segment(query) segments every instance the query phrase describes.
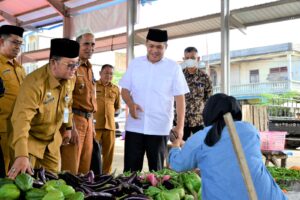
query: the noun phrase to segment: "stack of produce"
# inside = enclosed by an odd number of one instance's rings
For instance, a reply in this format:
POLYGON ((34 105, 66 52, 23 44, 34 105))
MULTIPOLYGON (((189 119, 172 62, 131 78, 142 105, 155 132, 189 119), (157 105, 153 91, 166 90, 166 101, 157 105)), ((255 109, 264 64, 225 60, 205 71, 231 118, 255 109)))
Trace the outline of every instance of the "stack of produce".
POLYGON ((199 176, 193 172, 176 173, 176 172, 168 169, 164 169, 160 171, 139 173, 135 172, 121 174, 115 177, 114 173, 110 175, 96 175, 91 171, 86 174, 74 175, 68 172, 63 172, 56 175, 46 171, 42 168, 36 169, 33 176, 24 173, 20 174, 13 180, 6 178, 0 179, 0 199, 13 200, 17 199, 34 200, 85 200, 95 199, 110 200, 183 200, 190 200, 201 199, 201 181, 199 176))
POLYGON ((271 174, 274 179, 283 191, 285 192, 289 190, 291 190, 292 187, 291 186, 296 183, 300 183, 300 168, 294 167, 289 168, 291 169, 276 167, 267 167, 268 170, 271 174))

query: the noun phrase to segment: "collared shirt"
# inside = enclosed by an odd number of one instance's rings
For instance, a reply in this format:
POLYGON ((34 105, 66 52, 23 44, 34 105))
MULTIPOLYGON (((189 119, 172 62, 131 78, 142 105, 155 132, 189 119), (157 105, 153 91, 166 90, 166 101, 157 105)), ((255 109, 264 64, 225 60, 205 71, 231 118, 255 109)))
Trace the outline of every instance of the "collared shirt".
MULTIPOLYGON (((58 152, 62 139, 59 130, 63 122, 64 109, 68 108, 71 113, 72 95, 75 81, 74 78, 69 80, 57 80, 51 73, 49 65, 47 64, 28 75, 24 80, 17 98, 14 110, 11 118, 14 131, 12 141, 12 146, 15 151, 15 157, 22 156, 27 156, 31 154, 39 158, 43 158, 44 152, 47 146, 50 152, 58 152), (70 101, 66 101, 66 97, 69 97, 70 101)), ((64 125, 67 127, 72 127, 72 116, 70 113, 68 123, 64 125)))
POLYGON ((86 63, 81 63, 81 64, 77 70, 76 75, 76 80, 75 87, 73 93, 73 108, 86 112, 95 112, 97 109, 96 98, 96 94, 95 83, 92 70, 92 66, 88 60, 86 63))
MULTIPOLYGON (((221 135, 221 139, 212 147, 206 145, 204 141, 208 132, 211 128, 211 125, 191 136, 185 143, 182 149, 178 148, 171 148, 169 155, 169 163, 172 169, 176 171, 185 171, 197 168, 199 168, 201 172, 202 186, 202 199, 227 200, 247 200, 249 199, 247 190, 230 137, 227 126, 224 128, 221 135), (228 192, 233 190, 235 192, 228 192)), ((260 143, 259 134, 256 128, 251 124, 246 122, 238 121, 235 124, 236 130, 241 142, 245 156, 257 195, 258 199, 263 200, 287 200, 287 199, 268 171, 263 162, 260 147, 260 143)))
POLYGON ((212 94, 212 83, 208 75, 200 69, 197 69, 196 73, 192 74, 189 73, 187 69, 184 69, 183 72, 185 76, 190 92, 186 94, 185 95, 186 106, 185 121, 184 126, 187 127, 194 127, 198 126, 203 125, 203 119, 202 114, 204 107, 205 104, 208 99, 212 94))
POLYGON ((4 88, 5 88, 5 92, 3 96, 1 97, 0 98, 0 133, 3 132, 7 132, 8 130, 8 123, 10 123, 10 119, 13 109, 14 104, 21 84, 26 75, 24 68, 18 63, 15 59, 11 60, 2 55, 0 55, 0 78, 2 79, 4 88))
POLYGON ((115 130, 115 121, 114 117, 115 113, 120 107, 121 102, 120 99, 120 91, 118 87, 112 83, 110 83, 107 85, 103 85, 103 84, 100 79, 96 84, 97 104, 97 111, 94 115, 94 118, 96 121, 95 129, 102 129, 115 130))
POLYGON ((168 135, 172 125, 174 105, 174 96, 183 95, 189 91, 187 84, 180 66, 175 62, 169 59, 165 58, 156 63, 149 62, 146 56, 143 56, 135 59, 131 62, 125 74, 119 83, 121 87, 130 90, 133 100, 136 104, 140 105, 144 112, 138 112, 139 119, 133 119, 129 114, 126 124, 126 130, 129 131, 151 135, 168 135))

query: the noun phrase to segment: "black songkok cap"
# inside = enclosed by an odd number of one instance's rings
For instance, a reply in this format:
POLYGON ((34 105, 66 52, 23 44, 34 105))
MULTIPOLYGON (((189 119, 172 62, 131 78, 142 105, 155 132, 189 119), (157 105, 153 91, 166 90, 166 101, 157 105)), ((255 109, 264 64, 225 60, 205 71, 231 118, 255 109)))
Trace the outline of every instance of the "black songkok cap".
POLYGON ((149 29, 148 33, 146 38, 149 40, 157 42, 164 42, 168 41, 168 35, 166 30, 154 29, 149 29))
POLYGON ((65 57, 70 58, 75 58, 79 56, 79 43, 73 40, 72 40, 65 38, 56 38, 51 40, 50 54, 50 58, 53 56, 65 57))
POLYGON ((23 37, 23 35, 24 29, 21 27, 10 25, 4 25, 0 27, 0 34, 8 34, 6 35, 10 34, 19 35, 17 36, 23 37))

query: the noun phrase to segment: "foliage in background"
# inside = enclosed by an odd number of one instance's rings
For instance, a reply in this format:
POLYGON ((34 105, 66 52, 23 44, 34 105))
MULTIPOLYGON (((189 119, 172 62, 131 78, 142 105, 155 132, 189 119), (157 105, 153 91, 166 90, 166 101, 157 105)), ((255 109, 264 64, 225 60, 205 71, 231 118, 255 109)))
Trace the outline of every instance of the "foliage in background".
POLYGON ((125 72, 118 71, 114 71, 114 74, 112 82, 117 85, 118 85, 118 84, 120 80, 124 74, 125 72))
POLYGON ((295 113, 297 113, 297 109, 293 108, 296 104, 294 103, 300 103, 300 92, 296 91, 292 91, 281 94, 270 94, 266 93, 261 95, 261 101, 259 105, 267 106, 268 115, 274 117, 286 117, 290 118, 291 117, 295 117, 295 113))
MULTIPOLYGON (((281 94, 271 94, 269 93, 261 94, 261 101, 260 105, 268 105, 273 104, 273 102, 276 98, 276 100, 281 99, 296 99, 300 101, 300 92, 296 91, 291 91, 281 94)), ((282 100, 282 103, 284 103, 284 100, 282 100)))

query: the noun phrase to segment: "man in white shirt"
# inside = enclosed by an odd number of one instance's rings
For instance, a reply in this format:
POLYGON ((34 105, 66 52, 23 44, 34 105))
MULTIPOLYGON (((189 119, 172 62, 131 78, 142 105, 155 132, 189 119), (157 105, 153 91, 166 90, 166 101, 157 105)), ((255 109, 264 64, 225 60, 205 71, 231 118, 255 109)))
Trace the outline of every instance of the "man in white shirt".
POLYGON ((126 124, 125 144, 124 171, 141 171, 143 167, 143 160, 145 152, 148 160, 149 170, 159 170, 163 168, 164 161, 167 148, 167 141, 171 129, 179 136, 183 136, 183 132, 185 109, 185 99, 184 94, 190 92, 180 66, 174 61, 163 57, 167 46, 167 42, 168 38, 167 31, 156 29, 149 29, 146 42, 147 56, 138 57, 130 63, 127 71, 119 83, 122 88, 121 94, 129 109, 129 114, 126 124), (172 129, 174 98, 176 103, 177 125, 172 129))

